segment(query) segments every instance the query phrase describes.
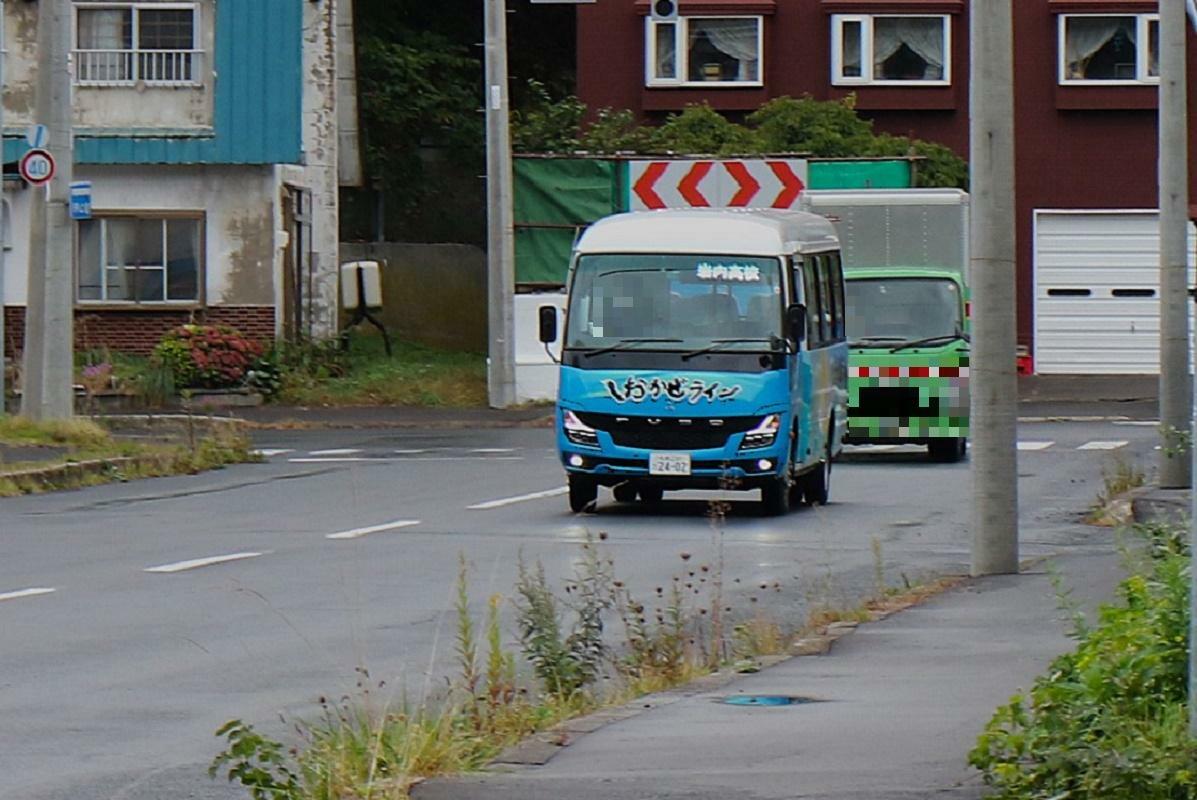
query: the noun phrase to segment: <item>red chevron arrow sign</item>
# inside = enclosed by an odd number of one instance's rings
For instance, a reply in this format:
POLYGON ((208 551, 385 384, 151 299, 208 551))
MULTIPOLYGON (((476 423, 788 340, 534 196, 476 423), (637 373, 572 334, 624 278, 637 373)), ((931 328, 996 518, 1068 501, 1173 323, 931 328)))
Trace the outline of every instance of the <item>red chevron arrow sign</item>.
POLYGON ((724 207, 793 208, 806 184, 807 162, 801 159, 744 159, 712 160, 678 159, 629 162, 629 209, 636 210, 671 208, 724 207))

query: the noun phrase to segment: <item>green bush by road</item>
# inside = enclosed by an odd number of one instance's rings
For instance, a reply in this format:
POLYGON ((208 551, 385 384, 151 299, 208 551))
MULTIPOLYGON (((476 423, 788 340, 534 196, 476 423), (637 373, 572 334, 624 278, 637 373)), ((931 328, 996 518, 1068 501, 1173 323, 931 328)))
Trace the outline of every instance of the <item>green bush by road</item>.
POLYGON ((1144 529, 1150 558, 1120 586, 1121 603, 1102 608, 1096 625, 1090 628, 1078 623, 1076 651, 1057 658, 1027 696, 1017 695, 996 712, 969 758, 1003 799, 1040 800, 1174 800, 1197 797, 1197 742, 1188 735, 1186 696, 1190 558, 1182 530, 1157 525, 1144 529))

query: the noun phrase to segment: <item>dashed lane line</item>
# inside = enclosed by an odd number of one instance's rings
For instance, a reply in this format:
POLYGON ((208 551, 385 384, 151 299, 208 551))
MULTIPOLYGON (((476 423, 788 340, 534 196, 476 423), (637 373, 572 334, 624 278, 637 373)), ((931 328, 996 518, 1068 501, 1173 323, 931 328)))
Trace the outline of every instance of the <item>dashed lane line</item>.
POLYGON ((401 463, 456 462, 472 461, 481 462, 510 461, 524 461, 524 457, 516 456, 428 456, 406 457, 389 457, 385 455, 375 456, 297 457, 288 459, 288 463, 358 463, 365 462, 395 464, 401 463))
POLYGON ((326 538, 336 540, 356 539, 374 533, 400 529, 420 525, 421 520, 397 520, 391 522, 343 531, 327 535, 326 538))
POLYGON ((254 453, 266 458, 270 458, 295 452, 293 449, 275 448, 261 448, 254 451, 254 453))
POLYGON ((1126 446, 1130 443, 1124 440, 1112 441, 1102 441, 1091 441, 1079 446, 1077 450, 1115 450, 1126 446))
POLYGON ((534 500, 560 496, 568 493, 569 488, 564 486, 553 489, 489 501, 468 506, 467 510, 488 510, 534 500))
POLYGON ((0 602, 49 594, 56 592, 55 588, 37 587, 4 593, 0 593, 0 602))
POLYGON ((309 456, 349 456, 364 452, 359 448, 340 448, 336 449, 329 449, 313 451, 309 451, 309 456))
POLYGON ((265 554, 260 552, 243 552, 237 553, 182 561, 146 568, 144 572, 167 574, 176 573, 214 565, 259 557, 265 554))
POLYGON ((1053 441, 1018 441, 1017 448, 1020 451, 1042 451, 1051 447, 1056 443, 1053 441))

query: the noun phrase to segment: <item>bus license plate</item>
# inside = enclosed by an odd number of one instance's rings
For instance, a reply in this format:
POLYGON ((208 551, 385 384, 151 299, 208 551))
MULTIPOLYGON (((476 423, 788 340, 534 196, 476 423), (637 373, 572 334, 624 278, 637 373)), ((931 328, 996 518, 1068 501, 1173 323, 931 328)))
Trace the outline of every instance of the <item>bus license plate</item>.
POLYGON ((689 454, 662 453, 650 453, 649 468, 650 475, 671 476, 687 476, 691 474, 691 460, 689 454))

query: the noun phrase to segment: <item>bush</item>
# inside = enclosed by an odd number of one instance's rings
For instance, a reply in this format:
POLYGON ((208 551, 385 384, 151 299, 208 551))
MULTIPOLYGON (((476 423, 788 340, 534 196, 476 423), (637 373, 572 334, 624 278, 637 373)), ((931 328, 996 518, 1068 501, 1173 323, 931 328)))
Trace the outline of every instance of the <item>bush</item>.
POLYGON ((1026 698, 1018 695, 996 712, 970 756, 971 763, 983 771, 986 781, 1000 790, 1000 798, 1188 798, 1197 796, 1197 743, 1188 736, 1186 706, 1189 557, 1178 548, 1160 545, 1158 532, 1152 531, 1155 558, 1147 573, 1129 577, 1119 589, 1124 604, 1102 608, 1097 626, 1083 632, 1077 651, 1057 658, 1026 698))
POLYGON ((262 346, 229 326, 216 326, 187 324, 168 332, 154 350, 154 359, 171 370, 175 388, 228 388, 242 385, 250 369, 263 354, 262 346))

